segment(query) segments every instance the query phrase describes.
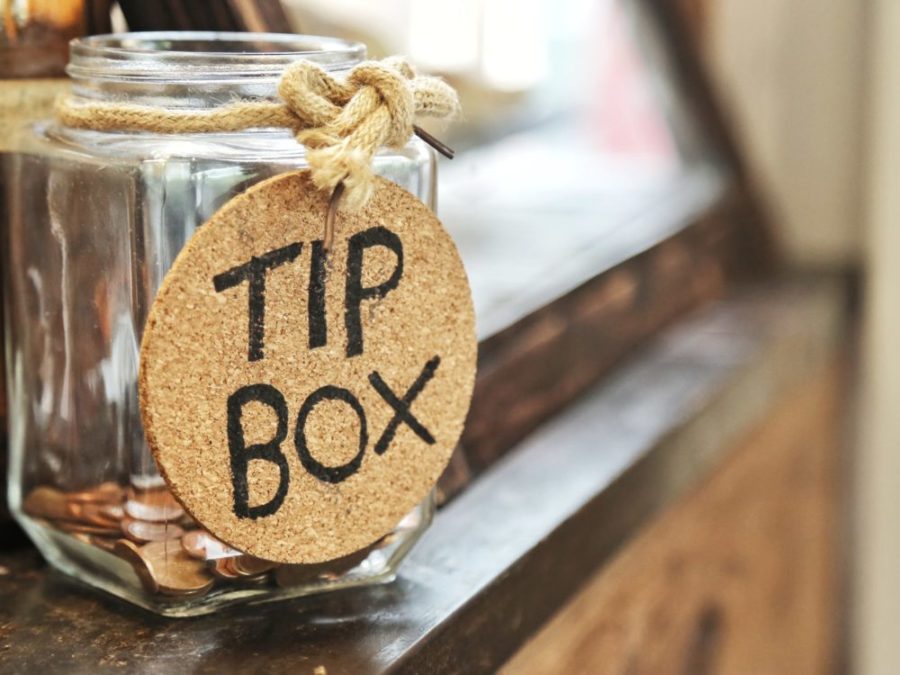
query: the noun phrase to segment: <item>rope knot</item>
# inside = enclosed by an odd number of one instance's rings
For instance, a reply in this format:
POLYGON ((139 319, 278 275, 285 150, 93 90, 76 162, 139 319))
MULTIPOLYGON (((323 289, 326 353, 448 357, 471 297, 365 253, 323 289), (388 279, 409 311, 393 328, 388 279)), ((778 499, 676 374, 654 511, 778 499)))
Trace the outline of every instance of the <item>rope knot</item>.
POLYGON ((371 166, 373 156, 381 147, 402 148, 412 135, 416 114, 447 118, 459 112, 459 106, 455 91, 438 78, 419 76, 404 59, 393 57, 380 62, 366 62, 354 68, 344 81, 336 80, 315 63, 304 61, 293 64, 284 73, 279 85, 279 94, 297 120, 295 138, 309 149, 308 158, 313 181, 321 190, 333 190, 342 180, 345 184, 344 206, 352 210, 364 205, 371 193, 373 181, 371 166))

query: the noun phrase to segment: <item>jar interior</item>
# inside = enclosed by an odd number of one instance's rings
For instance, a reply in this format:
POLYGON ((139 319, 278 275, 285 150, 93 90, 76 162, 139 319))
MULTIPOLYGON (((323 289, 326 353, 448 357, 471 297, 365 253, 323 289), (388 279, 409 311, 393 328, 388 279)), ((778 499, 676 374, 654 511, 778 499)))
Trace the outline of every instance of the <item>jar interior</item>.
POLYGON ((286 67, 300 60, 316 63, 328 72, 341 73, 362 61, 366 55, 365 46, 359 43, 326 37, 277 34, 190 32, 151 32, 84 37, 72 42, 67 73, 72 81, 72 93, 75 98, 106 101, 127 101, 132 104, 182 108, 200 108, 213 107, 245 98, 276 100, 278 80, 286 67))
MULTIPOLYGON (((51 124, 36 127, 32 150, 13 159, 5 284, 11 415, 9 493, 12 511, 48 560, 63 571, 143 607, 172 616, 202 614, 233 602, 258 602, 392 579, 400 560, 428 525, 433 508, 431 497, 417 507, 392 532, 355 558, 317 566, 261 566, 234 549, 193 555, 166 544, 203 531, 170 497, 147 445, 141 423, 137 392, 141 336, 156 291, 184 244, 227 201, 263 179, 307 167, 306 154, 286 130, 251 130, 238 133, 165 135, 74 130, 51 124), (158 582, 174 572, 193 569, 191 585, 174 588, 158 582), (148 578, 146 560, 158 577, 148 578)), ((327 38, 154 34, 87 38, 73 44, 71 66, 75 96, 174 106, 207 107, 245 95, 271 97, 283 64, 307 57, 330 69, 347 67, 364 56, 363 46, 327 38)), ((416 139, 402 150, 379 153, 373 164, 375 173, 390 179, 433 206, 434 156, 416 139)))

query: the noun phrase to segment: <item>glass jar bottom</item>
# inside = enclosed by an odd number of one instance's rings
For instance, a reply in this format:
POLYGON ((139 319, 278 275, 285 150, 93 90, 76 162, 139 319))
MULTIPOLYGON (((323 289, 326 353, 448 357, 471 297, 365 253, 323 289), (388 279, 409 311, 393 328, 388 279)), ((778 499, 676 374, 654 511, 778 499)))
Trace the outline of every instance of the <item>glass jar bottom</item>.
POLYGON ((404 518, 392 532, 367 549, 341 559, 313 565, 285 565, 259 560, 222 544, 185 515, 164 488, 138 494, 109 482, 84 490, 65 492, 46 486, 35 488, 26 496, 16 516, 51 565, 75 579, 158 614, 171 617, 201 616, 231 605, 261 603, 392 581, 401 561, 428 526, 435 506, 431 495, 404 518))

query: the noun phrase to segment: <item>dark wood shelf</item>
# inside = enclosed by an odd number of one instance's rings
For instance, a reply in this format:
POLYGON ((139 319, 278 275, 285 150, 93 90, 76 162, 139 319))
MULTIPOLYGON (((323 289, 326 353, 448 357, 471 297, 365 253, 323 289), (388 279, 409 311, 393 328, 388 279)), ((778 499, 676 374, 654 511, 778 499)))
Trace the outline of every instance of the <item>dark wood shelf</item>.
POLYGON ((0 554, 0 672, 311 672, 321 664, 329 673, 434 672, 490 672, 505 662, 596 572, 616 556, 639 531, 679 501, 726 457, 731 446, 765 417, 777 399, 834 360, 843 343, 846 321, 841 285, 821 280, 742 289, 673 325, 619 367, 571 407, 542 426, 481 475, 437 515, 435 523, 403 565, 398 580, 386 586, 224 612, 214 616, 188 620, 161 619, 97 594, 49 570, 30 547, 0 554))

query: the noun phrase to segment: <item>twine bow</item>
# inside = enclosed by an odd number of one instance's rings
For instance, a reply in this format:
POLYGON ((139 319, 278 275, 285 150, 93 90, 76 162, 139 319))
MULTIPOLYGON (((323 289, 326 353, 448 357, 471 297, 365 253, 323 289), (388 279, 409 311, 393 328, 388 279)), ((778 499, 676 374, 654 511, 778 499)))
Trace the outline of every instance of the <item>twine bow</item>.
POLYGON ((209 110, 176 110, 121 103, 79 102, 70 97, 62 98, 56 105, 57 118, 69 127, 116 131, 146 131, 160 133, 200 133, 270 127, 291 128, 298 142, 308 147, 308 159, 314 184, 322 190, 333 190, 343 181, 345 188, 342 206, 353 211, 365 204, 373 188, 372 158, 381 147, 402 148, 413 134, 415 117, 419 115, 442 118, 450 117, 460 112, 458 99, 454 89, 438 78, 417 75, 411 66, 401 58, 391 57, 385 60, 365 62, 352 69, 344 81, 338 80, 310 61, 300 61, 289 66, 282 75, 278 89, 282 102, 260 101, 243 101, 209 110))

